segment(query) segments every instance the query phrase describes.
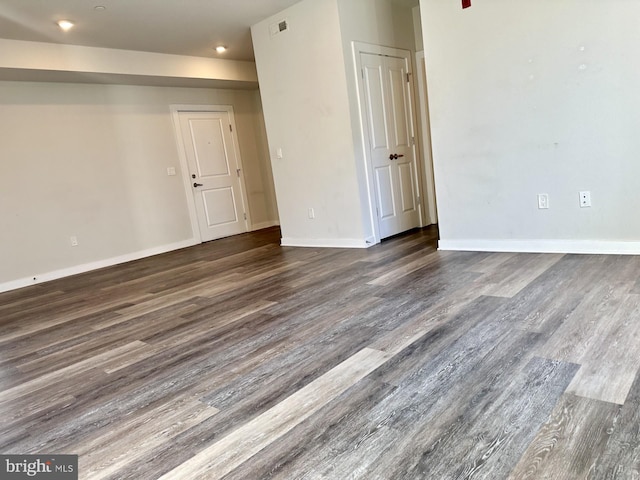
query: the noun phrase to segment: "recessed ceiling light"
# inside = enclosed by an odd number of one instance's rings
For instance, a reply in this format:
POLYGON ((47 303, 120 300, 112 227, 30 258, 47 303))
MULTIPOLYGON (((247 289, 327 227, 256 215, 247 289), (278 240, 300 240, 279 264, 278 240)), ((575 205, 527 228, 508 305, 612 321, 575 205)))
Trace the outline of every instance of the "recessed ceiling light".
POLYGON ((222 53, 226 52, 227 48, 226 46, 221 45, 216 47, 216 51, 221 54, 222 53))
POLYGON ((106 7, 102 5, 98 5, 94 7, 94 10, 99 11, 105 11, 106 9, 106 7))
POLYGON ((74 25, 74 23, 68 20, 61 20, 57 22, 58 26, 64 31, 69 31, 74 25))

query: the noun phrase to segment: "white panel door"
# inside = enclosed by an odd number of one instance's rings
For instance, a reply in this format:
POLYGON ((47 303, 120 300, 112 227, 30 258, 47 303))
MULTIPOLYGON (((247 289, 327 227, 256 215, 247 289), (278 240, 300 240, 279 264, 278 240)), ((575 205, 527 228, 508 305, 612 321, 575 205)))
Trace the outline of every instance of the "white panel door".
POLYGON ((381 239, 394 235, 419 226, 420 220, 418 203, 416 158, 414 146, 410 91, 408 82, 409 64, 408 59, 365 53, 361 53, 361 63, 363 71, 364 97, 371 163, 374 180, 376 209, 381 239))
POLYGON ((180 124, 191 183, 202 242, 246 232, 247 224, 240 180, 240 172, 231 132, 230 116, 228 112, 179 112, 180 124))

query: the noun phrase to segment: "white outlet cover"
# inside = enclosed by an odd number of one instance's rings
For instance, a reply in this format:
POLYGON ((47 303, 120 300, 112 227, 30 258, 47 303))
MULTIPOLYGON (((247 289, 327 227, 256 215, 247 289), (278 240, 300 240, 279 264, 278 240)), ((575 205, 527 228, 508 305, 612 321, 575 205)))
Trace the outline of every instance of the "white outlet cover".
POLYGON ((538 194, 538 208, 541 209, 548 209, 549 207, 549 198, 548 194, 538 194))
POLYGON ((590 191, 581 191, 579 194, 580 203, 580 207, 583 208, 591 207, 591 200, 590 191))

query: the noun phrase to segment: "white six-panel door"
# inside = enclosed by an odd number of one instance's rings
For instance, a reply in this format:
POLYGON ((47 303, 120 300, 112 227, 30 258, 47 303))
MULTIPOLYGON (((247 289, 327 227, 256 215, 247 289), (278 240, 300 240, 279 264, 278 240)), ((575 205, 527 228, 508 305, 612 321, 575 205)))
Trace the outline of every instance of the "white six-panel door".
POLYGON ((198 222, 202 241, 207 241, 248 231, 240 179, 240 171, 232 136, 229 112, 179 112, 180 125, 190 177, 190 185, 193 193, 198 222))
POLYGON ((369 142, 369 149, 374 185, 380 239, 385 238, 419 226, 420 220, 416 164, 410 93, 408 82, 409 64, 408 58, 400 58, 367 53, 360 53, 363 78, 363 93, 369 142))

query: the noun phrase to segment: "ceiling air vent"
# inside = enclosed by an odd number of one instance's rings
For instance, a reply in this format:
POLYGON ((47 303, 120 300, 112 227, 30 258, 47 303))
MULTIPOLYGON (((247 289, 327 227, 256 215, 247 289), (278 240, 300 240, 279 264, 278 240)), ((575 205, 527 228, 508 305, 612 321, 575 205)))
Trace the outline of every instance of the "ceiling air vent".
POLYGON ((270 25, 270 33, 272 37, 288 30, 289 28, 288 20, 284 19, 270 25))

